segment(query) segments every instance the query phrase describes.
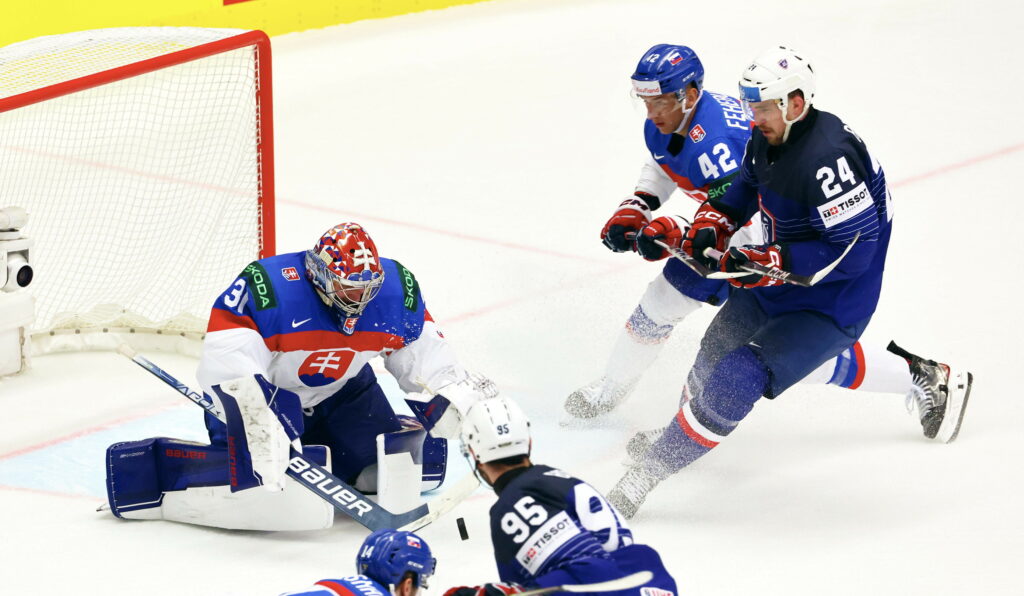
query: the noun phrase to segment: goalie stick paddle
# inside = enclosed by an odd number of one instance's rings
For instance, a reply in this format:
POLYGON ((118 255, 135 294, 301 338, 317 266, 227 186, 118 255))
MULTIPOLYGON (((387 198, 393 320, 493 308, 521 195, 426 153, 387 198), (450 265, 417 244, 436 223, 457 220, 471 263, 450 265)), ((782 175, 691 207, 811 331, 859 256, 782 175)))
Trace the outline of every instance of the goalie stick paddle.
POLYGON ((538 596, 555 592, 587 593, 598 592, 609 592, 625 590, 641 587, 653 579, 653 573, 649 571, 641 571, 616 579, 598 583, 554 586, 525 591, 517 594, 516 596, 538 596))
MULTIPOLYGON (((412 531, 422 528, 453 508, 476 490, 480 483, 474 474, 469 474, 436 498, 404 513, 395 514, 373 502, 355 488, 336 477, 329 471, 307 458, 292 447, 286 474, 340 511, 372 531, 383 529, 398 529, 412 531)), ((224 418, 212 401, 202 394, 195 391, 127 345, 122 345, 118 351, 141 367, 162 380, 190 400, 223 422, 224 418)))
MULTIPOLYGON (((822 269, 811 275, 801 275, 792 273, 776 267, 767 267, 757 263, 749 262, 740 266, 749 273, 756 273, 791 284, 806 287, 811 287, 819 282, 839 265, 841 261, 845 258, 859 238, 860 232, 858 231, 840 256, 822 269)), ((721 259, 725 253, 709 248, 703 253, 710 258, 721 259)), ((737 276, 729 274, 732 278, 737 276)))

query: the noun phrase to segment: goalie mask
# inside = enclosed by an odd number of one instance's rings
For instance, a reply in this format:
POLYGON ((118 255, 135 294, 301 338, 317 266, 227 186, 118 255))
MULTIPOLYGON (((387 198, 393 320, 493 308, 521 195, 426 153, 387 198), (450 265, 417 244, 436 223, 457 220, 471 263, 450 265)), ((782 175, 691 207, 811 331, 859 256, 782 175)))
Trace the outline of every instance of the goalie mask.
POLYGON ((306 251, 305 261, 307 277, 325 304, 333 308, 344 318, 358 317, 369 303, 379 292, 383 284, 385 275, 376 247, 369 235, 358 223, 342 223, 328 230, 311 250, 306 251))

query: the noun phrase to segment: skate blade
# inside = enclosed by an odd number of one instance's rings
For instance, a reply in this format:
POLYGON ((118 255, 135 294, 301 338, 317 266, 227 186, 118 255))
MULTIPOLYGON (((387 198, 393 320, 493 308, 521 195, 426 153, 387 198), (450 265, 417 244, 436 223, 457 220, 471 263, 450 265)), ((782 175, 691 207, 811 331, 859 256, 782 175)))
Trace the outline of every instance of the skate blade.
POLYGON ((973 374, 969 372, 958 372, 954 378, 951 374, 949 389, 949 395, 950 405, 949 409, 945 414, 943 422, 936 437, 944 443, 951 443, 957 438, 961 428, 973 382, 973 374))

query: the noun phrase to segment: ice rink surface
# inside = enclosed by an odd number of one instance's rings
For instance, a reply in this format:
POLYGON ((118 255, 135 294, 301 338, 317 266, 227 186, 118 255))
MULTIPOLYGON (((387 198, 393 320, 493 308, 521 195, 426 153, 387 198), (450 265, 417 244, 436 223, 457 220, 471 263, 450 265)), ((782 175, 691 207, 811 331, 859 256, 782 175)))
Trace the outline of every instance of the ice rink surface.
MULTIPOLYGON (((880 306, 863 340, 883 344, 894 338, 911 351, 971 369, 976 380, 960 438, 950 446, 928 442, 900 396, 800 385, 773 402, 761 401, 728 442, 657 489, 632 524, 636 537, 660 550, 684 595, 1019 595, 1024 542, 1021 362, 1023 260, 1015 206, 1024 158, 1024 139, 1012 106, 1024 93, 1017 40, 1024 11, 1019 3, 990 1, 735 2, 506 0, 274 38, 279 252, 305 249, 327 228, 346 219, 362 222, 383 251, 416 272, 431 312, 468 365, 491 376, 535 421, 534 461, 560 466, 607 492, 623 471, 623 444, 634 431, 667 423, 712 308, 686 319, 620 415, 602 429, 570 432, 557 427, 558 412, 567 393, 598 376, 615 335, 660 265, 605 250, 597 232, 622 197, 631 193, 644 153, 641 110, 630 97, 628 78, 642 52, 657 42, 683 43, 697 49, 707 69, 706 88, 734 95, 739 72, 763 49, 782 42, 809 55, 819 74, 817 107, 838 114, 860 134, 885 168, 895 199, 895 225, 880 306)), ((93 510, 103 502, 103 450, 111 442, 155 436, 202 438, 200 410, 118 355, 91 353, 38 358, 29 373, 0 382, 0 594, 271 595, 348 573, 365 529, 340 516, 331 530, 308 533, 231 532, 162 522, 126 522, 93 510)), ((496 579, 485 517, 494 495, 482 489, 451 514, 421 531, 440 561, 430 592, 496 579), (455 522, 465 516, 471 538, 460 542, 455 522)), ((181 356, 149 354, 170 371, 191 382, 196 362, 181 356)), ((693 202, 678 195, 661 212, 691 214, 693 202)), ((464 461, 451 459, 452 477, 466 473, 464 461)))

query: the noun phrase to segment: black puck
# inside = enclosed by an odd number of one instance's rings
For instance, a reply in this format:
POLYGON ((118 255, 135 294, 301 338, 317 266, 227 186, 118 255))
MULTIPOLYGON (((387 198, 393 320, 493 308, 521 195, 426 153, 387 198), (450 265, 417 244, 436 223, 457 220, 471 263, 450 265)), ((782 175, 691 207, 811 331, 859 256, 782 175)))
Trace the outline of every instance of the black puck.
POLYGON ((460 517, 456 520, 460 536, 463 541, 468 540, 468 534, 464 518, 460 517))

